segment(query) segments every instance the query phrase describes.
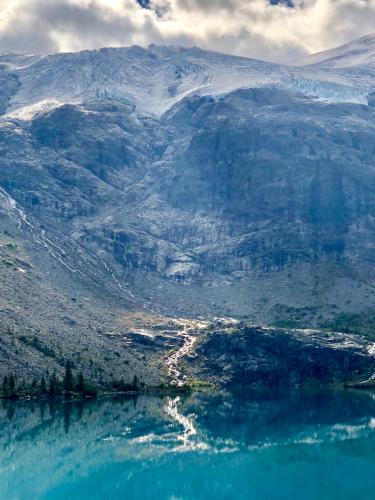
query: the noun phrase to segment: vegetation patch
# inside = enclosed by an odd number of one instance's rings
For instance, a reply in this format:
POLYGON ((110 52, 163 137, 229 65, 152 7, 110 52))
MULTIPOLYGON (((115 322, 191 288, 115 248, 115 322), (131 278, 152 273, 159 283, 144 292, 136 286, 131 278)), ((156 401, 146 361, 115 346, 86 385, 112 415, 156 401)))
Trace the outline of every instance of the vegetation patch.
POLYGON ((25 344, 39 351, 45 355, 46 356, 54 358, 56 357, 56 354, 54 350, 41 342, 36 336, 35 336, 31 338, 23 335, 19 337, 19 340, 25 344))
POLYGON ((362 313, 340 313, 333 319, 320 325, 320 327, 329 330, 352 334, 358 334, 369 340, 375 340, 375 310, 370 310, 362 313))
POLYGON ((337 314, 331 319, 324 320, 320 317, 318 308, 312 307, 297 308, 286 306, 278 303, 273 309, 274 320, 272 322, 273 326, 286 329, 291 328, 316 328, 327 331, 333 331, 351 334, 357 334, 371 341, 375 341, 375 310, 369 310, 358 313, 353 313, 341 312, 337 314))
POLYGON ((272 309, 272 314, 274 318, 272 325, 279 328, 305 328, 313 326, 319 311, 318 307, 300 307, 302 308, 293 307, 282 304, 276 304, 272 309))

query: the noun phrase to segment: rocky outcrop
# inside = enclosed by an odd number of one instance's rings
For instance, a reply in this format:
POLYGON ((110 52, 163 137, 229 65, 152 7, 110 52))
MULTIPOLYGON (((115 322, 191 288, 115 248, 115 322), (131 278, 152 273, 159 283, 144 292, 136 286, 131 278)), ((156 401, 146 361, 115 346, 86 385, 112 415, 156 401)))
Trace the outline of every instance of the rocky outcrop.
POLYGON ((304 330, 284 330, 272 328, 263 328, 252 326, 243 326, 229 329, 218 329, 208 334, 196 349, 196 358, 190 361, 191 365, 199 368, 192 368, 196 376, 204 380, 210 379, 226 386, 278 386, 321 385, 345 383, 355 380, 367 379, 375 370, 375 356, 373 345, 358 336, 339 333, 304 330))

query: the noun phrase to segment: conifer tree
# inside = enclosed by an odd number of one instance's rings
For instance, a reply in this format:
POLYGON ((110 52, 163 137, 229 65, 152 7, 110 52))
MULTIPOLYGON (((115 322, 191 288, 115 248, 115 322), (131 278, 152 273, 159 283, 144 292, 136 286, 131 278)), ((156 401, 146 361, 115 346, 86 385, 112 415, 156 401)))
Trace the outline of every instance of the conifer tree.
POLYGON ((46 394, 47 392, 47 388, 44 374, 43 373, 41 380, 40 386, 40 390, 42 394, 46 394))
POLYGON ((71 367, 71 363, 68 359, 66 362, 65 368, 64 383, 64 390, 67 391, 72 391, 73 387, 73 376, 71 367))
POLYGON ((4 376, 3 382, 2 385, 2 391, 4 396, 7 397, 9 393, 9 381, 7 376, 4 376))
POLYGON ((9 388, 9 395, 14 395, 15 393, 15 389, 16 383, 14 374, 11 374, 9 378, 9 384, 8 382, 9 388))
POLYGON ((56 371, 54 371, 50 379, 49 384, 49 396, 51 397, 55 397, 57 393, 57 386, 56 371))
POLYGON ((79 392, 83 393, 85 389, 85 383, 84 376, 82 371, 80 371, 78 375, 78 380, 76 386, 76 390, 79 392))
POLYGON ((132 384, 135 390, 138 390, 139 386, 139 381, 137 376, 135 375, 134 374, 133 383, 134 384, 132 384))

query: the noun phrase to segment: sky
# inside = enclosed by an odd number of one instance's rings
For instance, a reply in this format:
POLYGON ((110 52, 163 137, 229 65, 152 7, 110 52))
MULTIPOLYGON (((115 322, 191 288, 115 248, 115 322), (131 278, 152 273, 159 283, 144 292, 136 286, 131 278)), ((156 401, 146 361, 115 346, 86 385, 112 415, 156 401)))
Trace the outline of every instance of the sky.
POLYGON ((19 51, 33 53, 49 53, 101 48, 105 46, 125 46, 134 45, 147 46, 151 43, 169 45, 194 46, 239 55, 278 62, 288 61, 310 53, 318 52, 347 42, 375 31, 375 0, 0 0, 0 52, 19 51))

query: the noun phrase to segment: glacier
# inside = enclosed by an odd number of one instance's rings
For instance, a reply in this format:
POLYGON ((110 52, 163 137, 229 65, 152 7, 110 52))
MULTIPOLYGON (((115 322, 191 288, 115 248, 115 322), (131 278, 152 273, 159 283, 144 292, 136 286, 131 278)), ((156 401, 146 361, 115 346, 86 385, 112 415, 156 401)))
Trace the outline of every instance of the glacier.
MULTIPOLYGON (((126 48, 107 48, 95 51, 37 56, 22 54, 0 54, 0 64, 19 79, 20 88, 11 100, 6 115, 1 119, 14 118, 29 120, 38 113, 44 112, 67 103, 79 104, 91 99, 111 99, 133 104, 141 113, 149 113, 159 117, 185 97, 195 95, 219 97, 241 88, 270 87, 294 91, 310 97, 329 102, 349 102, 366 104, 374 74, 369 70, 362 74, 356 58, 356 72, 348 61, 350 71, 345 72, 337 62, 337 57, 341 60, 346 56, 333 53, 328 62, 321 55, 322 63, 316 56, 290 65, 275 64, 191 48, 151 45, 147 50, 137 46, 126 48)), ((362 55, 368 69, 367 58, 362 55)), ((353 52, 351 46, 345 50, 353 52)))

